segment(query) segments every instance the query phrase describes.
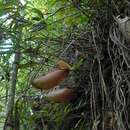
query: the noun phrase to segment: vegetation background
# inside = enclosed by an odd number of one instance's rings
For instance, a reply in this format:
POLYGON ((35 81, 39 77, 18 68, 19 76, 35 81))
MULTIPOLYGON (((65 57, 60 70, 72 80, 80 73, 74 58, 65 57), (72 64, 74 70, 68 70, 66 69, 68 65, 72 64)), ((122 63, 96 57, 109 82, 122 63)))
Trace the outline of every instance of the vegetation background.
POLYGON ((129 115, 130 109, 130 103, 129 99, 130 93, 130 47, 129 40, 125 38, 120 29, 120 24, 115 19, 118 15, 125 17, 130 15, 130 2, 126 0, 50 0, 0 0, 0 130, 80 130, 130 130, 130 119, 129 115), (57 103, 49 101, 44 98, 44 93, 32 87, 29 81, 41 75, 45 75, 54 68, 59 59, 65 60, 67 62, 71 65, 73 69, 65 81, 61 85, 61 87, 71 87, 78 93, 78 97, 74 102, 66 103, 57 103))

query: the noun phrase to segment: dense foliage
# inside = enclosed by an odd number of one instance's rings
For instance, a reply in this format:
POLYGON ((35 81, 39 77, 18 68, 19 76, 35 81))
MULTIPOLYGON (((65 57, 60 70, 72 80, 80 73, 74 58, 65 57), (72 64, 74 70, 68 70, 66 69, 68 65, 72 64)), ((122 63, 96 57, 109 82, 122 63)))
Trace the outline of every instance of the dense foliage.
POLYGON ((63 109, 60 109, 59 105, 54 105, 51 103, 39 103, 39 97, 41 93, 32 88, 30 84, 30 79, 35 76, 39 74, 45 74, 54 64, 59 58, 59 56, 63 51, 64 47, 68 43, 71 33, 75 27, 82 26, 82 24, 86 24, 91 16, 91 10, 86 11, 85 2, 75 1, 76 2, 64 0, 62 1, 50 0, 44 1, 40 0, 36 1, 16 1, 0 1, 0 20, 1 28, 0 26, 1 38, 0 37, 1 42, 0 46, 1 52, 1 68, 1 76, 0 74, 1 80, 1 94, 0 98, 1 102, 1 126, 2 128, 5 120, 5 106, 7 102, 11 95, 9 95, 9 91, 12 69, 12 65, 14 58, 15 53, 18 52, 20 53, 20 61, 17 65, 19 70, 18 74, 15 94, 14 117, 15 118, 13 122, 17 125, 18 122, 20 122, 20 129, 32 129, 32 127, 37 127, 38 123, 38 120, 44 117, 46 118, 43 120, 53 120, 57 122, 57 125, 60 125, 61 117, 69 111, 70 105, 64 106, 63 104, 63 109), (38 114, 34 111, 35 109, 42 109, 38 114), (82 9, 85 14, 79 10, 80 4, 82 4, 82 9), (52 105, 54 107, 52 110, 52 105))
POLYGON ((129 111, 129 74, 129 45, 123 38, 115 19, 116 16, 121 14, 129 15, 129 1, 107 0, 26 0, 0 0, 0 53, 1 57, 0 62, 0 124, 0 129, 8 130, 12 129, 19 130, 42 130, 85 130, 89 129, 96 130, 101 128, 106 130, 119 128, 128 129, 129 127, 129 119, 127 115, 129 111), (75 101, 68 103, 56 103, 45 99, 44 94, 48 92, 33 88, 31 84, 31 81, 40 75, 44 75, 56 68, 56 64, 61 59, 67 61, 72 66, 72 70, 66 80, 59 86, 62 88, 67 86, 76 90, 78 97, 75 101), (122 45, 124 41, 127 43, 122 45))

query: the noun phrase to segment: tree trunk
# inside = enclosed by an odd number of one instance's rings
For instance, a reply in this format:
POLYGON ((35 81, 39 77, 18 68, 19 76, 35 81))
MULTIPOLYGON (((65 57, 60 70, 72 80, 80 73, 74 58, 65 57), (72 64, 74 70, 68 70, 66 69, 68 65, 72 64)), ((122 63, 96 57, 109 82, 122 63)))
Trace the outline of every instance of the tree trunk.
POLYGON ((13 111, 15 96, 15 92, 17 79, 18 67, 17 66, 20 60, 20 53, 18 52, 15 53, 14 61, 12 67, 11 82, 10 90, 9 91, 9 95, 6 111, 6 118, 3 130, 9 130, 13 129, 13 111))

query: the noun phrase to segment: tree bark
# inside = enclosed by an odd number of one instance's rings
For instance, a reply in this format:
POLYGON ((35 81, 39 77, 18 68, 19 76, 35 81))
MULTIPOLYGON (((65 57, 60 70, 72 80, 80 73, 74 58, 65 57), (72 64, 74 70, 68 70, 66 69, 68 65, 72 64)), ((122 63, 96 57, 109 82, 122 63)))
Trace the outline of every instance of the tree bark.
POLYGON ((13 111, 15 96, 15 92, 17 79, 18 67, 17 67, 19 63, 20 59, 20 53, 18 52, 16 52, 14 57, 14 61, 12 67, 11 82, 11 84, 9 92, 9 96, 6 110, 6 118, 3 130, 9 130, 13 129, 13 111))

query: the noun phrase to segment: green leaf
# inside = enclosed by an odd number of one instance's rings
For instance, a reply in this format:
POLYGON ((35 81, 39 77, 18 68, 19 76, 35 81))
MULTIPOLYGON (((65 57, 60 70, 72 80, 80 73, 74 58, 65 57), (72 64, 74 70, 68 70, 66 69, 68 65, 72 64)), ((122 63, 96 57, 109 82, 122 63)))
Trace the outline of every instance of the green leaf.
POLYGON ((43 14, 40 10, 36 8, 32 8, 32 11, 37 14, 40 18, 44 18, 43 14))
POLYGON ((73 65, 72 70, 76 70, 80 68, 79 67, 83 64, 84 60, 83 58, 79 60, 73 65))

